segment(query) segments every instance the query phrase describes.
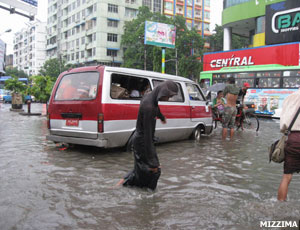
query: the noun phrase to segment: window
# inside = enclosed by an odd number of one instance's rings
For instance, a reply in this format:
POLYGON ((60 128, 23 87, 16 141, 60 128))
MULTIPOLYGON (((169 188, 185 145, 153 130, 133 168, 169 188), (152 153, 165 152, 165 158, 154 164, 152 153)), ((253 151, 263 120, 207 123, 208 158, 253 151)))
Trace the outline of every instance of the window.
POLYGON ((117 42, 117 34, 108 33, 107 36, 107 41, 116 42, 117 42))
POLYGON ((156 12, 161 12, 161 0, 154 0, 153 5, 153 11, 156 12))
POLYGON ((90 100, 95 98, 97 94, 97 88, 99 76, 99 73, 93 72, 83 72, 85 73, 81 73, 69 74, 64 76, 59 84, 59 85, 55 94, 55 100, 90 100))
POLYGON ((84 56, 84 51, 81 51, 81 58, 84 58, 85 54, 84 56))
POLYGON ((143 6, 147 6, 150 10, 152 9, 151 4, 151 0, 143 0, 142 4, 143 6))
POLYGON ((206 11, 204 11, 204 15, 205 19, 210 19, 210 12, 206 11))
POLYGON ((136 9, 128 8, 126 6, 125 11, 125 16, 128 17, 136 17, 138 11, 136 9))
POLYGON ((117 28, 118 26, 118 21, 116 20, 107 19, 107 26, 109 27, 113 27, 117 28))
POLYGON ((112 74, 111 88, 110 93, 111 98, 116 99, 138 100, 142 98, 144 94, 150 92, 151 88, 149 80, 145 78, 139 77, 135 77, 127 75, 116 74, 112 74))
MULTIPOLYGON (((178 83, 176 83, 178 88, 178 94, 173 96, 174 97, 169 98, 169 101, 174 102, 184 102, 184 98, 182 88, 180 84, 178 83)), ((155 87, 162 83, 164 81, 160 80, 153 80, 152 83, 153 81, 153 86, 155 87)))
POLYGON ((108 12, 117 13, 118 13, 118 5, 110 4, 108 4, 108 12))
POLYGON ((107 49, 107 56, 116 57, 117 57, 117 50, 107 49))
POLYGON ((186 84, 187 90, 191 101, 192 100, 201 101, 205 101, 205 100, 198 86, 194 84, 188 83, 186 84))
POLYGON ((261 88, 279 88, 280 86, 280 80, 281 72, 271 72, 268 71, 264 72, 257 72, 256 77, 256 87, 261 88))
POLYGON ((81 40, 81 41, 82 46, 85 42, 85 37, 82 37, 81 40))
POLYGON ((92 56, 96 56, 96 49, 95 46, 92 50, 92 56))

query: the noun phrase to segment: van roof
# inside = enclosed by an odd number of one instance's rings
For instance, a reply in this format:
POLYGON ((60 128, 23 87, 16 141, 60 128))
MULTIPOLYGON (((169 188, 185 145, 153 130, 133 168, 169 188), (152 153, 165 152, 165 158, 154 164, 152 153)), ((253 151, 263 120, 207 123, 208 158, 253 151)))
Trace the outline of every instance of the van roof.
POLYGON ((192 82, 194 83, 195 82, 187 78, 173 75, 167 74, 157 73, 159 72, 148 71, 136 69, 119 67, 101 66, 87 66, 85 67, 81 67, 72 69, 68 71, 65 71, 64 74, 71 73, 86 71, 97 71, 97 69, 101 68, 105 68, 106 71, 111 72, 128 74, 135 75, 140 75, 142 76, 156 78, 161 79, 165 79, 177 81, 192 82))

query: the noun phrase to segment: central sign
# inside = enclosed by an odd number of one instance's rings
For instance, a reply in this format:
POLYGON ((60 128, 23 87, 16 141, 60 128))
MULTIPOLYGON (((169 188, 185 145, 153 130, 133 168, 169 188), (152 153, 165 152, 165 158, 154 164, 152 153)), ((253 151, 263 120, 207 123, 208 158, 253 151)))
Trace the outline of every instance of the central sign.
POLYGON ((246 49, 229 51, 221 52, 210 53, 204 54, 203 59, 203 71, 218 70, 223 67, 246 66, 255 65, 278 64, 289 66, 287 65, 295 66, 300 65, 300 43, 289 43, 291 44, 274 45, 270 46, 266 46, 255 48, 250 48, 246 49))

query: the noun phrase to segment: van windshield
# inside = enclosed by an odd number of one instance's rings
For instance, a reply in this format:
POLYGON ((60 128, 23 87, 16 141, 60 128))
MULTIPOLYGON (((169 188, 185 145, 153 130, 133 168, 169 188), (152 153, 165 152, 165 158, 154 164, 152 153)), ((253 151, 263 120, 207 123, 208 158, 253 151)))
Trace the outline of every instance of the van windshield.
POLYGON ((90 100, 95 98, 97 94, 97 88, 99 77, 99 73, 97 72, 84 72, 82 73, 75 73, 64 75, 61 80, 55 94, 55 100, 90 100))

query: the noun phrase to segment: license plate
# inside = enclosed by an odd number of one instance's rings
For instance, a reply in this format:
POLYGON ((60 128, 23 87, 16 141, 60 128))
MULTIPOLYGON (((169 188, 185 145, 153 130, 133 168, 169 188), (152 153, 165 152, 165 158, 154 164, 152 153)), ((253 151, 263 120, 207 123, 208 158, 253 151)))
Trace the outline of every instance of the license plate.
POLYGON ((78 126, 79 124, 79 119, 67 119, 66 122, 66 126, 78 126))

